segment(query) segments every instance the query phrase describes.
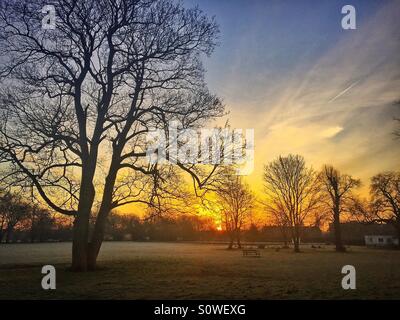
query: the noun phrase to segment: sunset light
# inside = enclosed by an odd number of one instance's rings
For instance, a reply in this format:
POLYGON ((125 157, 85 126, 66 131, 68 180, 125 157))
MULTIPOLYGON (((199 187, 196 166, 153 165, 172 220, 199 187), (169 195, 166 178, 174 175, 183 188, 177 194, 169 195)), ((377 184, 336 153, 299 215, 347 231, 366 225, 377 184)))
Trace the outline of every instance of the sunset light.
MULTIPOLYGON (((325 313, 316 312, 313 306, 275 304, 274 300, 319 300, 369 300, 367 304, 357 305, 354 310, 364 310, 380 299, 400 300, 400 0, 0 0, 0 300, 20 300, 14 306, 0 306, 1 310, 31 311, 35 303, 23 307, 23 300, 48 300, 57 303, 55 313, 40 303, 41 313, 77 319, 82 314, 64 300, 84 300, 93 312, 104 308, 112 320, 126 309, 132 319, 259 319, 292 311, 296 318, 313 314, 324 319, 325 313), (104 300, 125 300, 117 306, 104 300)), ((326 305, 330 313, 341 312, 343 306, 326 305)))

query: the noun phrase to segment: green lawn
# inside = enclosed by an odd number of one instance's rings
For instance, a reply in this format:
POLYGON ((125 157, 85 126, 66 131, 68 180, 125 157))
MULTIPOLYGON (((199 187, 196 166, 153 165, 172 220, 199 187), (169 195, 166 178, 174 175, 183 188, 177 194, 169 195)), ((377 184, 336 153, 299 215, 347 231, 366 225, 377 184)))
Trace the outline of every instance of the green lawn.
POLYGON ((261 258, 244 258, 239 250, 226 250, 224 246, 209 244, 109 242, 104 244, 99 260, 99 270, 83 274, 67 272, 71 243, 51 244, 28 244, 0 245, 0 298, 5 299, 153 299, 329 299, 389 299, 400 298, 400 251, 383 250, 358 247, 351 247, 347 253, 335 253, 332 247, 325 246, 321 249, 304 248, 302 253, 296 254, 289 250, 275 251, 274 247, 261 250, 261 258), (41 267, 45 264, 53 264, 57 270, 57 289, 49 292, 41 289, 41 267), (341 287, 341 267, 347 264, 355 265, 357 273, 357 289, 344 291, 341 287))

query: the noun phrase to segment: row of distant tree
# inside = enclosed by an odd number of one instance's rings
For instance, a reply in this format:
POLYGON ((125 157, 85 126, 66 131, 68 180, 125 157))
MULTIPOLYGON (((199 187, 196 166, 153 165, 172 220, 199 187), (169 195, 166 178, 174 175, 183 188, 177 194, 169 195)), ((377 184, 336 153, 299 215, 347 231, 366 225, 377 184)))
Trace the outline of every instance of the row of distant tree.
MULTIPOLYGON (((176 217, 156 217, 152 219, 142 219, 133 214, 122 214, 114 211, 109 216, 106 226, 105 239, 109 241, 193 241, 226 242, 231 238, 228 230, 218 230, 212 217, 200 217, 196 215, 180 215, 176 217)), ((40 207, 22 202, 19 197, 8 195, 1 197, 1 208, 0 221, 2 241, 7 243, 20 242, 71 241, 73 236, 73 219, 66 219, 62 216, 40 207)), ((246 228, 240 230, 241 238, 247 242, 284 242, 286 246, 290 240, 287 236, 288 230, 284 231, 280 226, 272 225, 259 226, 251 222, 246 228)), ((323 232, 316 226, 302 228, 302 242, 319 242, 331 240, 331 234, 323 232)))
MULTIPOLYGON (((136 215, 113 212, 108 216, 104 238, 108 240, 163 241, 183 240, 188 241, 228 241, 230 249, 236 244, 241 248, 241 240, 250 241, 263 241, 280 240, 286 243, 293 243, 295 251, 299 251, 300 240, 320 241, 326 239, 319 232, 322 225, 330 223, 330 228, 337 251, 344 251, 345 247, 342 239, 341 226, 344 221, 355 220, 365 224, 389 224, 400 236, 400 172, 388 172, 375 175, 371 180, 369 199, 361 199, 354 191, 361 185, 361 181, 341 172, 331 166, 325 166, 319 173, 306 165, 303 157, 296 155, 278 158, 264 167, 264 183, 265 197, 261 200, 256 198, 248 186, 241 177, 229 173, 230 168, 217 182, 201 202, 211 215, 205 216, 182 214, 154 216, 150 215, 140 218, 136 215), (254 211, 261 206, 269 225, 260 229, 254 222, 254 211)), ((53 241, 70 241, 73 235, 73 219, 50 211, 31 199, 27 201, 15 194, 7 193, 0 196, 0 241, 5 242, 21 241, 26 242, 53 241)))
POLYGON ((268 218, 274 225, 280 227, 282 231, 282 238, 293 243, 295 252, 300 251, 300 241, 305 226, 319 226, 331 222, 336 251, 346 251, 342 240, 341 223, 345 221, 354 220, 367 224, 379 223, 391 225, 400 239, 400 172, 386 172, 377 174, 371 178, 370 189, 370 196, 367 200, 359 197, 356 191, 361 186, 361 181, 347 174, 342 173, 331 165, 325 165, 319 172, 307 166, 303 157, 299 155, 289 155, 285 157, 281 156, 264 166, 264 195, 262 199, 256 200, 248 185, 240 177, 228 174, 224 176, 218 187, 214 190, 215 196, 210 207, 220 214, 220 218, 226 231, 230 237, 230 248, 235 241, 240 248, 243 228, 249 220, 256 204, 261 203, 268 218))
POLYGON ((42 242, 50 239, 67 240, 71 239, 71 226, 72 220, 55 214, 37 203, 30 201, 26 201, 20 196, 11 193, 7 193, 0 196, 0 242, 12 242, 17 240, 27 242, 42 242))

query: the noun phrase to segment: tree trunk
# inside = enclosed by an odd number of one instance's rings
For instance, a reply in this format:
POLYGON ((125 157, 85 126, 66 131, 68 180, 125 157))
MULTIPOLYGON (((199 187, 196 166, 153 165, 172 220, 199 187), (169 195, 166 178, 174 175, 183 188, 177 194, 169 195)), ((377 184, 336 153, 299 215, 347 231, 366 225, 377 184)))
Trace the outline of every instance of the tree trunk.
POLYGON ((241 245, 240 230, 237 230, 236 234, 237 238, 237 244, 239 249, 243 248, 242 247, 241 245))
POLYGON ((10 243, 12 238, 12 235, 14 227, 11 227, 7 228, 6 232, 6 236, 5 241, 6 243, 10 243))
POLYGON ((87 266, 89 270, 96 270, 96 263, 99 252, 104 238, 105 228, 107 221, 108 214, 111 210, 112 206, 112 196, 116 178, 117 174, 117 164, 119 163, 119 159, 115 156, 112 162, 110 169, 109 174, 106 179, 101 205, 99 210, 91 240, 89 244, 87 262, 87 266))
POLYGON ((7 227, 6 232, 6 243, 10 243, 12 239, 12 237, 14 230, 14 226, 16 225, 11 225, 7 227))
POLYGON ((83 212, 78 212, 78 214, 74 221, 73 232, 72 260, 71 270, 77 272, 83 272, 87 271, 87 255, 88 239, 89 221, 89 217, 87 213, 83 212))
POLYGON ((288 241, 287 228, 284 226, 281 227, 281 232, 284 244, 284 248, 288 248, 288 241))
POLYGON ((234 242, 234 238, 232 232, 229 232, 230 241, 228 247, 228 249, 232 249, 233 247, 234 242))
POLYGON ((299 239, 297 238, 295 238, 294 243, 294 252, 299 253, 300 251, 299 243, 299 239))
POLYGON ((97 154, 96 144, 94 144, 91 158, 85 160, 82 166, 82 172, 81 185, 79 199, 78 211, 74 221, 73 232, 72 263, 71 270, 77 272, 83 272, 87 271, 88 251, 89 229, 89 222, 95 195, 95 189, 93 183, 94 174, 95 174, 97 154))
POLYGON ((299 253, 300 251, 300 236, 299 227, 300 226, 296 225, 294 227, 294 235, 293 239, 294 245, 294 252, 299 253))
POLYGON ((99 212, 98 218, 97 218, 91 241, 89 244, 88 248, 87 265, 88 270, 93 271, 96 269, 96 264, 98 255, 104 238, 104 233, 106 222, 107 215, 101 215, 101 212, 99 212))
POLYGON ((344 246, 343 246, 341 234, 340 215, 338 210, 336 209, 335 208, 334 217, 334 226, 335 244, 335 248, 337 252, 345 252, 346 250, 344 246))
POLYGON ((80 200, 79 204, 78 213, 74 220, 73 233, 72 259, 72 263, 71 270, 78 272, 83 272, 87 271, 88 244, 89 228, 89 221, 93 202, 95 193, 94 188, 92 182, 88 183, 82 183, 82 187, 80 193, 80 200))

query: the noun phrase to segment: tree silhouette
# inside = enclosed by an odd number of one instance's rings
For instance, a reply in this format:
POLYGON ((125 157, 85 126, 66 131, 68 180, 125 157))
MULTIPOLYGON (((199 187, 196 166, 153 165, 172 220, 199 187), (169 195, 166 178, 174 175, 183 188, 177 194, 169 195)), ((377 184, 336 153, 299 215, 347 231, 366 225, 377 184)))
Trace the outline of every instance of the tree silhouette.
POLYGON ((397 233, 399 241, 399 249, 400 247, 400 172, 387 172, 378 174, 371 178, 371 186, 370 190, 372 198, 372 207, 370 220, 378 222, 383 222, 392 225, 395 229, 397 233))
MULTIPOLYGON (((218 98, 209 93, 203 79, 202 54, 210 54, 213 50, 218 29, 214 20, 207 17, 198 9, 185 9, 182 4, 167 0, 56 0, 52 2, 56 10, 56 29, 41 28, 41 8, 48 3, 44 0, 26 0, 22 1, 5 1, 0 4, 0 59, 2 63, 0 70, 0 158, 4 165, 1 182, 24 187, 33 187, 47 205, 57 212, 74 217, 74 231, 72 259, 72 271, 94 269, 103 238, 108 213, 115 208, 131 203, 143 203, 155 207, 162 196, 160 191, 171 186, 159 164, 146 161, 146 134, 154 129, 168 130, 169 121, 175 120, 184 128, 196 128, 213 118, 222 115, 223 107, 218 98), (89 219, 97 209, 93 233, 89 239, 89 219)), ((210 173, 178 162, 178 166, 190 173, 199 187, 206 183, 210 173)))
POLYGON ((287 222, 291 229, 291 235, 294 246, 294 252, 300 252, 300 231, 308 215, 315 211, 320 201, 319 186, 316 174, 312 168, 307 168, 303 157, 298 155, 289 155, 286 157, 281 157, 264 166, 264 185, 266 196, 266 201, 267 211, 275 217, 279 217, 281 221, 287 222))
POLYGON ((242 177, 231 173, 225 175, 216 189, 215 192, 216 197, 215 202, 218 205, 216 209, 219 215, 221 221, 225 228, 225 230, 229 236, 230 240, 228 248, 231 249, 235 241, 236 241, 238 247, 241 248, 241 235, 242 229, 247 222, 248 222, 255 204, 255 199, 247 184, 243 182, 242 177))
POLYGON ((0 196, 0 244, 5 236, 5 242, 8 243, 11 241, 12 235, 16 226, 21 222, 28 216, 30 209, 28 205, 22 201, 21 197, 17 195, 11 193, 7 193, 0 196))
POLYGON ((349 212, 348 207, 352 202, 353 197, 351 195, 352 190, 360 185, 360 180, 354 179, 350 176, 345 174, 341 174, 337 169, 329 165, 325 165, 319 174, 319 178, 322 186, 321 190, 327 198, 326 201, 328 209, 331 213, 334 226, 336 251, 341 252, 345 251, 345 248, 342 242, 340 224, 340 216, 345 211, 349 212))

